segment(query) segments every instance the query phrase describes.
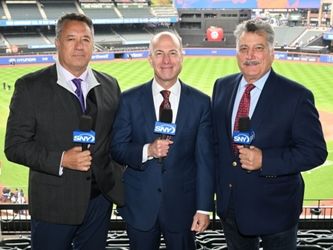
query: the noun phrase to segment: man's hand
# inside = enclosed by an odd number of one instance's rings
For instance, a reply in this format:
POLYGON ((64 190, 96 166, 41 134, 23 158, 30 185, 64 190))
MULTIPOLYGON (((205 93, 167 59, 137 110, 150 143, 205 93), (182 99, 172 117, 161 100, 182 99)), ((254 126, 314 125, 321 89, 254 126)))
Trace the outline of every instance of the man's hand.
POLYGON ((194 215, 193 219, 192 228, 191 226, 191 231, 196 231, 194 232, 200 233, 204 231, 208 226, 210 222, 209 215, 205 214, 203 214, 198 212, 194 215))
POLYGON ((148 157, 161 158, 166 157, 167 155, 171 144, 174 142, 168 139, 161 140, 163 139, 156 139, 153 143, 149 144, 148 149, 148 157))
POLYGON ((90 150, 88 150, 82 151, 82 147, 80 146, 76 146, 64 152, 63 156, 62 165, 63 167, 74 170, 81 171, 87 171, 90 169, 91 165, 92 158, 90 150))
POLYGON ((239 150, 239 158, 242 165, 242 168, 250 171, 257 170, 261 168, 262 166, 262 152, 260 149, 253 146, 250 146, 250 148, 246 148, 242 146, 237 146, 239 150))

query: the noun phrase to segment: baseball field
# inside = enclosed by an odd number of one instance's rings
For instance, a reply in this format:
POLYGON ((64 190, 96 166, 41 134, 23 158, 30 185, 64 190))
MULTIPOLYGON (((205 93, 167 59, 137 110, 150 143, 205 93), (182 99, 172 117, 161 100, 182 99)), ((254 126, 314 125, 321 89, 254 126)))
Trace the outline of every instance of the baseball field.
MULTIPOLYGON (((299 62, 275 61, 273 67, 275 71, 301 83, 312 91, 315 97, 317 107, 320 112, 320 116, 329 152, 328 159, 323 165, 312 170, 303 173, 306 185, 305 199, 333 199, 333 187, 332 183, 333 173, 333 82, 332 78, 333 72, 333 65, 327 64, 299 62)), ((0 165, 1 163, 0 187, 6 186, 13 189, 18 188, 23 188, 25 195, 27 192, 27 183, 28 169, 22 166, 17 165, 7 161, 4 154, 4 140, 10 100, 14 89, 15 80, 19 77, 29 72, 45 67, 45 65, 13 65, 0 67, 0 165), (3 82, 6 82, 6 89, 3 88, 3 82)), ((226 57, 186 57, 180 77, 183 81, 201 90, 211 96, 214 82, 216 78, 233 73, 238 72, 238 68, 234 58, 226 57)), ((131 87, 147 81, 151 79, 153 73, 146 59, 130 60, 121 59, 111 61, 95 62, 91 64, 92 68, 108 73, 117 78, 123 91, 131 87)))

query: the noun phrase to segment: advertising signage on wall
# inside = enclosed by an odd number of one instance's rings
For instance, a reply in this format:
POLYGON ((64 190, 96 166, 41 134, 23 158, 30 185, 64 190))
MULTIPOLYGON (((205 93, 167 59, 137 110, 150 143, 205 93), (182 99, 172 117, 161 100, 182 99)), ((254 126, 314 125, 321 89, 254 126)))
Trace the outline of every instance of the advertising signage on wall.
MULTIPOLYGON (((284 52, 280 52, 276 51, 274 54, 276 60, 300 61, 307 62, 312 62, 333 63, 333 55, 318 54, 304 53, 284 52)), ((56 54, 52 55, 42 55, 20 56, 11 55, 5 56, 0 56, 0 65, 10 65, 14 66, 18 64, 25 64, 54 63, 56 59, 56 54)), ((121 58, 126 60, 131 59, 147 58, 149 53, 147 49, 147 51, 130 51, 118 53, 113 52, 107 53, 97 53, 92 56, 92 61, 107 61, 121 58)), ((207 48, 187 48, 183 51, 185 56, 230 56, 234 57, 236 54, 236 49, 213 48, 215 49, 207 48)))
POLYGON ((280 8, 284 9, 289 8, 313 8, 318 9, 320 6, 320 0, 174 0, 174 5, 178 8, 200 8, 205 9, 209 8, 228 9, 228 8, 233 9, 252 9, 261 8, 276 9, 280 8))

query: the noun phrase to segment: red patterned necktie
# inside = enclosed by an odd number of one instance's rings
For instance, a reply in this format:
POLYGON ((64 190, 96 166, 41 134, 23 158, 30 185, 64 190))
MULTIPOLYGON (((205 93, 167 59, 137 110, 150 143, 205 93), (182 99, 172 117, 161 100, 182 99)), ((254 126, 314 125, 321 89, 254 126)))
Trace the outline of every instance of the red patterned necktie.
MULTIPOLYGON (((245 117, 249 116, 250 101, 251 99, 250 93, 255 87, 256 86, 252 84, 248 84, 247 83, 246 88, 242 96, 239 104, 238 109, 235 120, 234 125, 234 131, 236 131, 238 130, 239 122, 239 118, 241 117, 245 117)), ((237 153, 238 151, 235 143, 233 143, 233 148, 235 153, 236 152, 237 153)))
POLYGON ((80 105, 83 112, 85 111, 84 98, 81 86, 82 79, 78 78, 74 78, 73 80, 72 78, 72 82, 75 84, 76 88, 75 92, 80 102, 80 105))
POLYGON ((161 93, 163 97, 163 100, 160 106, 160 112, 161 114, 161 110, 164 109, 171 109, 171 105, 169 99, 170 93, 172 93, 168 90, 163 90, 159 93, 161 93))

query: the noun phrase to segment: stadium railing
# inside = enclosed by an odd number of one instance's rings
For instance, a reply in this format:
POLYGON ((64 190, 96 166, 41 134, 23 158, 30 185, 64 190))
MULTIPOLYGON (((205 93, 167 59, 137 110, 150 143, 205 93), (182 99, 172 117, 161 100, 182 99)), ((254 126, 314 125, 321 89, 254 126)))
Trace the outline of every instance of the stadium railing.
MULTIPOLYGON (((29 233, 30 229, 30 216, 28 210, 28 204, 22 204, 0 203, 0 213, 1 231, 2 235, 11 234, 22 234, 29 233)), ((299 229, 320 229, 324 230, 333 228, 333 200, 325 199, 320 200, 311 200, 313 205, 308 205, 303 207, 303 211, 300 217, 300 222, 299 229)), ((125 230, 125 224, 122 218, 118 214, 117 209, 115 208, 110 219, 110 230, 125 230)), ((213 230, 217 230, 222 229, 222 225, 218 217, 214 211, 211 216, 211 221, 209 229, 213 230)))
MULTIPOLYGON (((300 217, 300 221, 297 239, 297 250, 306 249, 312 249, 333 250, 333 200, 313 200, 305 203, 314 205, 303 206, 303 212, 300 217)), ((6 249, 15 250, 21 249, 24 250, 31 250, 30 227, 30 216, 28 212, 28 204, 22 204, 0 203, 0 250, 6 249)), ((214 249, 218 250, 227 249, 225 235, 224 237, 223 228, 219 219, 215 212, 211 216, 210 228, 203 233, 196 235, 197 249, 214 249)), ((115 208, 110 219, 110 228, 107 240, 107 245, 106 250, 114 250, 129 249, 129 241, 125 229, 125 224, 121 217, 117 214, 117 209, 115 208)), ((164 240, 162 236, 160 249, 166 249, 164 240)))

